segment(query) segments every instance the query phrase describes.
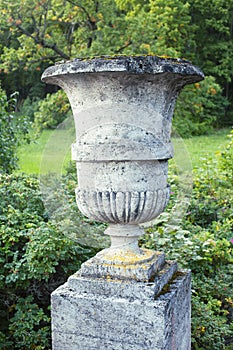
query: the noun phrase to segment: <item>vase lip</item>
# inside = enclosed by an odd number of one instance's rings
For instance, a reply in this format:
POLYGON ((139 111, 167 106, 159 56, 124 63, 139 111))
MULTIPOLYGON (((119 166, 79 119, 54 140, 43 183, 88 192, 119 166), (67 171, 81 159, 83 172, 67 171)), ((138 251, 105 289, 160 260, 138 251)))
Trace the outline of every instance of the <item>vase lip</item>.
POLYGON ((168 73, 179 74, 183 76, 192 76, 191 83, 197 82, 205 78, 203 72, 189 61, 183 59, 166 57, 153 55, 129 56, 122 56, 102 56, 90 58, 76 58, 72 60, 59 62, 53 66, 47 68, 42 75, 42 81, 47 82, 50 78, 63 75, 86 73, 109 72, 124 72, 130 74, 154 74, 168 73))

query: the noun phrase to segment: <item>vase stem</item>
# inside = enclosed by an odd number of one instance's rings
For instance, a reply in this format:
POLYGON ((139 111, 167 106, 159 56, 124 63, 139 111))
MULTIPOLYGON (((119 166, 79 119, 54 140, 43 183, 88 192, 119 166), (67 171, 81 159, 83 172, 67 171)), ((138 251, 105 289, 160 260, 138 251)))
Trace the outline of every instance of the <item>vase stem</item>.
POLYGON ((105 234, 109 235, 111 238, 111 245, 110 249, 115 250, 127 251, 131 251, 137 254, 141 253, 140 252, 140 249, 138 245, 138 239, 142 234, 143 236, 144 230, 138 225, 126 225, 114 224, 110 224, 108 228, 105 230, 105 234))

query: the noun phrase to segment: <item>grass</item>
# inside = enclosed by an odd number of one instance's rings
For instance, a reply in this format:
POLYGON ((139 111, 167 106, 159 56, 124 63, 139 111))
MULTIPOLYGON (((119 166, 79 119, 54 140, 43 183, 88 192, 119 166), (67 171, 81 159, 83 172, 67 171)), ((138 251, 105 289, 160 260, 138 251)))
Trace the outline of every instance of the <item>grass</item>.
POLYGON ((224 146, 229 142, 229 138, 226 136, 230 134, 231 129, 222 129, 212 133, 214 134, 200 136, 196 136, 185 140, 185 144, 190 155, 193 167, 201 166, 203 159, 215 156, 216 152, 223 150, 224 146))
POLYGON ((61 124, 63 126, 54 130, 44 130, 38 138, 28 145, 24 145, 20 147, 18 152, 19 162, 19 167, 18 172, 22 172, 30 174, 40 174, 55 173, 60 174, 64 172, 65 167, 69 162, 71 158, 70 153, 70 145, 74 142, 75 138, 75 133, 73 123, 70 117, 66 122, 61 124))
POLYGON ((191 170, 194 168, 201 167, 204 159, 210 158, 214 157, 217 152, 221 151, 224 147, 229 141, 227 135, 230 133, 231 129, 222 129, 214 132, 208 135, 196 136, 190 137, 192 138, 183 139, 179 137, 174 137, 172 140, 174 147, 174 160, 177 166, 182 170, 191 170))
MULTIPOLYGON (((61 128, 53 130, 47 130, 43 131, 39 138, 30 144, 20 147, 18 154, 19 158, 19 172, 24 172, 30 174, 45 174, 51 172, 60 174, 64 171, 66 164, 68 164, 71 158, 70 146, 75 141, 75 133, 73 123, 70 117, 61 128)), ((221 150, 228 141, 227 135, 230 133, 230 129, 223 129, 213 133, 213 134, 202 136, 196 136, 188 139, 184 139, 176 137, 172 139, 175 153, 174 157, 174 161, 181 170, 192 170, 193 168, 201 166, 203 159, 214 156, 216 152, 221 150)))

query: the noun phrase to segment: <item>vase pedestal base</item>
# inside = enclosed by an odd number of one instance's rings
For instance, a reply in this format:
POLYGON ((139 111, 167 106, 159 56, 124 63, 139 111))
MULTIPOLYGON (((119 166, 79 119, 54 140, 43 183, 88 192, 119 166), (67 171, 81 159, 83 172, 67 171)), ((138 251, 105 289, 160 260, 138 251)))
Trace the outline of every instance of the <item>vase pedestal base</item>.
POLYGON ((168 261, 154 275, 154 281, 140 281, 132 279, 124 279, 105 277, 83 276, 84 270, 78 272, 70 277, 67 282, 52 293, 52 328, 53 350, 154 350, 191 350, 190 316, 191 275, 189 271, 177 270, 176 263, 168 261))
MULTIPOLYGON (((126 280, 133 280, 147 282, 154 280, 155 275, 165 266, 165 254, 146 249, 140 249, 140 251, 136 253, 134 251, 126 250, 118 250, 109 248, 101 251, 95 256, 84 263, 81 268, 79 273, 81 276, 95 278, 101 278, 126 280)), ((176 267, 174 264, 173 273, 175 272, 176 267)))

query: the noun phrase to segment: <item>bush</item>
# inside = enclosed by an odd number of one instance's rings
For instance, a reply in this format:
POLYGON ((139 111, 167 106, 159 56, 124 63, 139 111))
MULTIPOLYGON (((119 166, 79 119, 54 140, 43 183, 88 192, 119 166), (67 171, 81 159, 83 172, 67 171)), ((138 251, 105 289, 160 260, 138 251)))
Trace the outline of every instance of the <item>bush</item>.
MULTIPOLYGON (((44 178, 41 188, 37 178, 24 175, 0 174, 0 318, 0 346, 1 350, 24 349, 48 350, 50 346, 49 312, 50 294, 56 287, 64 282, 70 274, 77 270, 82 262, 96 253, 106 242, 99 233, 105 227, 83 217, 78 210, 75 202, 74 189, 76 185, 76 172, 73 167, 61 181, 51 176, 44 178)), ((179 183, 176 168, 169 174, 172 192, 171 199, 167 209, 155 222, 153 227, 147 229, 140 243, 149 248, 165 251, 168 259, 176 259, 182 267, 192 269, 192 350, 228 350, 232 348, 233 338, 233 301, 232 297, 233 281, 233 210, 232 179, 231 175, 233 150, 231 137, 230 142, 222 152, 213 160, 208 160, 195 172, 193 192, 191 198, 179 197, 179 183), (185 214, 181 209, 187 207, 185 214)))
POLYGON ((70 110, 70 106, 67 98, 65 94, 62 90, 60 90, 53 94, 47 94, 46 98, 42 100, 37 104, 38 108, 34 114, 34 125, 35 129, 39 132, 45 129, 52 129, 57 127, 67 116, 67 114, 70 110))
POLYGON ((148 229, 146 234, 141 243, 146 247, 164 251, 169 259, 176 259, 182 267, 191 269, 193 282, 192 311, 192 350, 218 350, 231 349, 233 342, 233 301, 232 297, 233 283, 233 207, 232 180, 232 167, 233 147, 231 134, 231 139, 224 151, 218 154, 216 159, 206 161, 200 169, 196 170, 195 175, 193 192, 185 215, 178 217, 172 208, 177 205, 178 182, 176 176, 170 174, 172 181, 172 190, 173 194, 171 198, 172 204, 155 222, 155 226, 148 229))
POLYGON ((12 95, 8 100, 6 94, 0 87, 0 151, 0 172, 4 172, 9 173, 16 169, 18 159, 16 153, 17 148, 20 143, 24 140, 30 141, 28 136, 30 124, 26 118, 22 116, 18 118, 14 111, 16 100, 16 94, 12 95))
POLYGON ((90 255, 90 251, 70 239, 65 232, 60 230, 56 223, 51 221, 45 209, 40 190, 38 179, 24 175, 14 175, 0 174, 0 181, 0 299, 0 348, 4 350, 21 349, 35 349, 40 350, 50 348, 50 334, 49 315, 50 293, 67 279, 67 276, 79 269, 81 262, 87 259, 90 255))
POLYGON ((14 312, 14 316, 10 319, 9 330, 11 333, 14 340, 13 344, 15 349, 34 349, 38 350, 47 349, 50 345, 49 332, 50 334, 50 327, 49 323, 50 319, 40 307, 34 301, 32 295, 22 298, 18 298, 16 305, 12 307, 14 312))
POLYGON ((41 100, 39 98, 35 98, 27 97, 24 101, 20 108, 20 115, 26 115, 28 119, 32 122, 34 122, 34 115, 37 110, 38 112, 39 106, 39 104, 41 100))
POLYGON ((222 125, 221 121, 225 113, 225 109, 227 105, 227 100, 222 95, 222 90, 219 84, 216 83, 215 78, 211 76, 207 76, 204 80, 199 83, 187 86, 181 93, 177 101, 174 115, 173 126, 176 133, 185 138, 195 135, 207 134, 215 127, 222 125))
POLYGON ((219 155, 220 157, 219 161, 220 167, 221 170, 224 175, 224 182, 225 182, 227 186, 229 183, 233 183, 233 129, 230 135, 228 135, 230 140, 225 150, 220 153, 219 155))
POLYGON ((52 222, 63 232, 74 241, 91 250, 93 255, 98 251, 108 246, 110 238, 103 233, 106 228, 106 224, 96 222, 87 218, 78 210, 75 195, 75 188, 77 185, 77 176, 75 162, 67 168, 66 174, 62 179, 52 174, 43 176, 41 176, 40 180, 43 185, 42 187, 43 191, 43 200, 46 210, 46 212, 52 222))

